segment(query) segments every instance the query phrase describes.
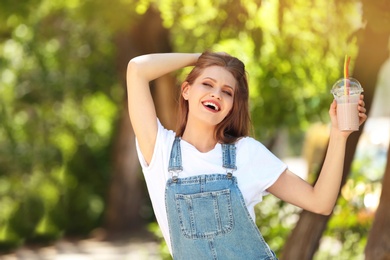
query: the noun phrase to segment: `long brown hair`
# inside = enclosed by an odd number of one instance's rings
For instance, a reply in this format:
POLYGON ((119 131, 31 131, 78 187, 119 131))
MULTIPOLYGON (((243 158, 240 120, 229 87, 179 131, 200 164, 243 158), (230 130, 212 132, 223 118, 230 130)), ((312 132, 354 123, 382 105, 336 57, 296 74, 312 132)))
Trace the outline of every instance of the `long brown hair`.
MULTIPOLYGON (((200 56, 191 72, 187 76, 185 80, 191 85, 198 78, 205 68, 212 66, 219 66, 224 68, 231 73, 236 80, 236 84, 232 109, 229 113, 216 127, 214 135, 219 143, 234 143, 239 137, 249 136, 250 120, 249 107, 248 103, 249 95, 248 84, 245 66, 242 61, 225 53, 215 53, 206 51, 200 56)), ((176 133, 177 136, 182 136, 185 130, 187 122, 189 108, 188 101, 184 99, 182 95, 179 96, 179 105, 177 126, 176 133)))

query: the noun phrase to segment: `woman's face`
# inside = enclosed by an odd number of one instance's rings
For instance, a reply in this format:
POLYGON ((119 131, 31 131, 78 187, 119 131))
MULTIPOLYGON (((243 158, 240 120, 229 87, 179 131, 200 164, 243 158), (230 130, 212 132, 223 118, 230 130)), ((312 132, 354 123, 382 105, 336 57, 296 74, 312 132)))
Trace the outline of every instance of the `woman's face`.
POLYGON ((182 92, 183 98, 189 102, 188 121, 196 120, 205 123, 210 124, 214 126, 220 123, 228 114, 231 110, 233 106, 234 95, 236 86, 236 81, 232 74, 224 68, 219 66, 212 66, 204 69, 194 83, 190 85, 186 82, 182 84, 182 92))

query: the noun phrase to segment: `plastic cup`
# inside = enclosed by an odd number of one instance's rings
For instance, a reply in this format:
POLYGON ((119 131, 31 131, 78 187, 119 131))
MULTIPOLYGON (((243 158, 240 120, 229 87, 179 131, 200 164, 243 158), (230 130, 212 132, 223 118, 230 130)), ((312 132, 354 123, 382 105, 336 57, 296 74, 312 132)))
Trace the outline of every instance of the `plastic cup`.
POLYGON ((352 78, 344 79, 344 78, 337 81, 333 86, 331 91, 337 103, 337 114, 339 129, 342 131, 358 131, 359 129, 358 101, 360 100, 360 96, 363 91, 361 85, 356 79, 352 78))

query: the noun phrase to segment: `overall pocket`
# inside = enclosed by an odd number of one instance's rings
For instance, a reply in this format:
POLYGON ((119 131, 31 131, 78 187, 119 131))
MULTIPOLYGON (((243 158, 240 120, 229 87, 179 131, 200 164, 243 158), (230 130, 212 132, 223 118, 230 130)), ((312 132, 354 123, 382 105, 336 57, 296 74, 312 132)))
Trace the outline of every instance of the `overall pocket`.
POLYGON ((231 198, 229 189, 223 189, 225 190, 205 192, 192 194, 175 194, 176 207, 180 222, 180 228, 182 233, 186 238, 195 239, 205 239, 220 236, 230 232, 233 228, 233 218, 231 198))

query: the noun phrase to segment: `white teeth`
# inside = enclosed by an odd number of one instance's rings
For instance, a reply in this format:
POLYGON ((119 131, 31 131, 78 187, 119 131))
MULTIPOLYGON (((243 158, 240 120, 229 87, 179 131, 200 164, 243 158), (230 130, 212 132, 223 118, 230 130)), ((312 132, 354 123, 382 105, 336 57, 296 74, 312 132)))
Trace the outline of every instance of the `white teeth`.
POLYGON ((219 111, 219 107, 215 104, 211 102, 205 102, 203 103, 205 106, 212 107, 214 110, 219 111))

